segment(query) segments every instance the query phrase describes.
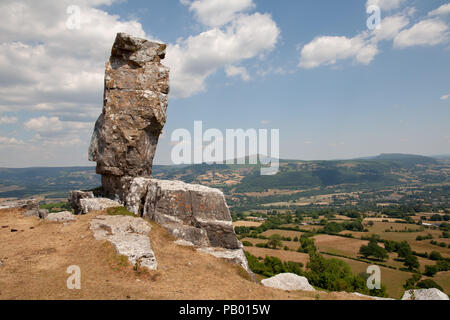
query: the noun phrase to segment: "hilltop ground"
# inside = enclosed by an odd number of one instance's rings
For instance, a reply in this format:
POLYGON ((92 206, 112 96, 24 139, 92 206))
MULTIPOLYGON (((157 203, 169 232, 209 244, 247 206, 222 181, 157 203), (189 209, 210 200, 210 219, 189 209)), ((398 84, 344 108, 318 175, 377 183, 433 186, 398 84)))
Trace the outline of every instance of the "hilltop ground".
POLYGON ((78 216, 76 221, 66 224, 43 221, 33 217, 28 218, 23 216, 20 210, 0 210, 0 261, 4 262, 0 269, 0 299, 250 299, 274 300, 279 299, 355 299, 359 298, 346 293, 302 292, 287 292, 264 287, 245 278, 246 273, 235 265, 175 244, 172 237, 162 228, 153 223, 150 237, 153 249, 158 260, 158 271, 135 270, 127 261, 118 255, 112 245, 105 241, 96 241, 89 229, 91 217, 106 213, 96 212, 83 216, 78 216), (65 271, 71 264, 81 267, 81 290, 68 290, 66 284, 69 275, 65 271))

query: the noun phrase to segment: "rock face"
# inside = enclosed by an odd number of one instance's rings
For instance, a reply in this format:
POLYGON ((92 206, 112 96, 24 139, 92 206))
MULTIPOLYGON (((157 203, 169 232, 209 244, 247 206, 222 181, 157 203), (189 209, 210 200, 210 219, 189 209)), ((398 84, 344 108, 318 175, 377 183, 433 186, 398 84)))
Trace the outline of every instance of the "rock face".
POLYGON ((315 291, 315 289, 311 286, 306 278, 290 273, 282 273, 270 278, 262 280, 261 283, 265 286, 283 290, 292 291, 300 290, 303 291, 315 291))
POLYGON ((200 247, 217 247, 227 249, 241 249, 242 245, 237 239, 232 224, 231 216, 223 194, 220 190, 198 185, 188 184, 178 181, 171 181, 143 178, 135 178, 130 184, 125 201, 128 210, 139 216, 147 217, 168 229, 172 235, 200 247))
POLYGON ((153 251, 150 244, 150 240, 148 234, 151 230, 151 228, 145 220, 128 216, 98 216, 91 220, 91 226, 90 228, 94 234, 94 237, 98 240, 107 240, 113 244, 119 254, 127 256, 129 261, 135 265, 139 262, 141 266, 146 267, 151 270, 157 270, 157 262, 153 251))
POLYGON ((148 41, 144 39, 136 38, 124 33, 118 33, 113 46, 110 59, 106 64, 105 79, 104 102, 103 111, 96 123, 89 150, 89 160, 97 162, 96 172, 102 175, 102 184, 107 195, 121 197, 117 190, 121 188, 120 178, 125 177, 151 176, 152 171, 152 164, 158 140, 166 121, 166 111, 168 104, 169 82, 169 69, 160 63, 165 56, 166 45, 148 41))
POLYGON ((444 293, 438 289, 434 288, 430 289, 425 289, 411 290, 405 291, 404 296, 403 294, 402 300, 449 300, 449 297, 444 293))

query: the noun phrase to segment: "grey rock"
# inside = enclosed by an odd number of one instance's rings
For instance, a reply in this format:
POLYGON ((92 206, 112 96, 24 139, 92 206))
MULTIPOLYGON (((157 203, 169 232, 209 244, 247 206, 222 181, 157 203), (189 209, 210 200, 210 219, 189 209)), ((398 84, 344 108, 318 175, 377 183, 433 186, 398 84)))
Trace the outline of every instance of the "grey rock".
POLYGON ((139 216, 146 217, 167 228, 176 238, 188 241, 199 247, 215 247, 229 249, 241 249, 242 245, 237 239, 233 229, 231 216, 223 194, 220 190, 198 185, 189 184, 179 181, 171 181, 142 178, 135 178, 131 183, 125 201, 127 209, 139 216))
POLYGON ((403 294, 402 300, 449 300, 449 299, 448 295, 447 295, 438 289, 436 288, 430 288, 432 289, 427 289, 409 290, 405 291, 404 296, 403 294))
POLYGON ((94 198, 94 196, 93 192, 86 192, 78 190, 77 190, 69 192, 68 201, 71 206, 74 210, 75 215, 76 214, 81 214, 83 213, 83 209, 81 205, 81 199, 87 199, 94 198))
POLYGON ((111 52, 111 57, 106 64, 105 77, 104 102, 103 112, 97 120, 89 149, 89 160, 97 162, 96 172, 102 175, 102 184, 107 196, 113 197, 118 195, 121 188, 120 178, 126 177, 150 176, 152 172, 152 164, 158 140, 166 121, 166 112, 168 104, 169 80, 169 69, 160 63, 165 56, 166 45, 152 42, 123 33, 118 33, 111 52))
POLYGON ((208 247, 204 248, 198 248, 197 251, 212 255, 218 258, 227 260, 231 262, 235 263, 239 265, 243 268, 250 274, 252 274, 252 273, 249 268, 247 260, 243 249, 231 249, 215 248, 208 247))
POLYGON ((58 222, 67 222, 74 221, 76 220, 74 215, 70 212, 66 211, 63 212, 51 213, 46 216, 45 220, 49 221, 58 222))
POLYGON ((289 273, 282 273, 270 278, 262 280, 261 283, 265 286, 283 290, 290 291, 316 291, 308 282, 307 278, 299 276, 295 274, 289 273))
POLYGON ((109 208, 120 207, 122 206, 122 204, 116 201, 106 198, 83 198, 85 199, 80 199, 80 203, 81 211, 82 214, 86 214, 92 211, 101 211, 105 210, 109 208))
POLYGON ((0 202, 0 209, 25 209, 29 211, 36 210, 40 209, 39 208, 39 200, 35 199, 27 199, 23 200, 8 200, 0 202))
POLYGON ((157 270, 157 261, 151 246, 148 234, 151 230, 151 228, 145 220, 128 216, 97 216, 96 218, 92 219, 90 228, 97 240, 107 240, 112 243, 119 254, 127 256, 129 261, 135 265, 139 262, 140 265, 151 270, 157 270))
POLYGON ((38 215, 40 219, 44 219, 49 215, 49 211, 46 209, 39 209, 38 211, 38 215))

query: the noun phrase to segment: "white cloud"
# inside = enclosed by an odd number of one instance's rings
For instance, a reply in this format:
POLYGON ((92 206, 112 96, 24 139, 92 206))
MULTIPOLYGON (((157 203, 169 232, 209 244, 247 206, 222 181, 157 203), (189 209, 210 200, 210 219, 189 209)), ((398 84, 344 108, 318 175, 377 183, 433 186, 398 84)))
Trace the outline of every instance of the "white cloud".
POLYGON ((225 67, 225 71, 227 76, 230 77, 240 76, 243 81, 248 81, 250 80, 250 76, 246 68, 244 67, 239 67, 230 65, 225 67))
POLYGON ((53 133, 63 131, 67 132, 65 133, 88 129, 92 127, 92 124, 84 122, 68 121, 62 121, 57 117, 50 117, 42 116, 37 118, 33 118, 24 123, 24 127, 29 130, 32 130, 42 134, 43 133, 53 133))
POLYGON ((385 18, 381 21, 380 27, 379 29, 375 29, 373 33, 374 37, 372 41, 379 42, 379 41, 390 40, 394 39, 402 29, 409 25, 409 20, 406 16, 402 15, 395 15, 393 16, 389 16, 385 18))
POLYGON ((136 21, 122 21, 119 16, 111 15, 94 7, 101 4, 110 5, 114 0, 67 0, 57 1, 3 0, 0 5, 0 109, 12 111, 24 110, 39 111, 39 106, 48 105, 53 106, 52 115, 79 118, 84 117, 84 121, 93 121, 95 117, 91 109, 96 105, 98 115, 101 109, 101 93, 103 88, 104 64, 107 59, 116 33, 120 31, 131 33, 138 36, 145 36, 142 26, 136 21), (77 30, 67 30, 66 23, 69 16, 66 11, 69 5, 78 5, 81 9, 81 28, 77 30), (65 109, 70 104, 78 108, 65 109))
POLYGON ((194 12, 198 20, 207 26, 216 27, 222 26, 235 19, 238 13, 254 8, 255 6, 252 0, 196 0, 191 2, 186 0, 181 0, 181 3, 189 6, 189 10, 194 12))
POLYGON ((446 4, 445 4, 438 8, 428 13, 429 16, 435 16, 446 15, 450 13, 450 3, 446 4))
POLYGON ((444 95, 439 99, 442 100, 443 100, 443 101, 448 99, 450 96, 450 94, 446 94, 448 95, 444 95))
POLYGON ((270 124, 271 121, 269 120, 262 120, 260 121, 262 125, 266 125, 270 124))
POLYGON ((24 141, 20 140, 15 139, 17 138, 11 138, 0 136, 0 145, 7 145, 5 146, 14 145, 23 145, 24 143, 24 141))
POLYGON ((14 124, 18 122, 18 118, 17 117, 13 117, 3 116, 4 117, 0 117, 0 124, 14 124))
POLYGON ((220 68, 238 63, 244 60, 256 57, 263 52, 272 50, 277 42, 280 32, 276 24, 269 14, 254 13, 250 15, 244 14, 240 15, 226 26, 222 28, 214 28, 183 40, 178 41, 176 45, 168 44, 165 64, 171 68, 171 95, 180 98, 188 97, 196 93, 206 90, 205 82, 207 77, 213 74, 220 68))
POLYGON ((336 64, 337 61, 351 58, 358 63, 365 64, 369 64, 378 53, 377 46, 367 41, 367 36, 363 33, 352 38, 348 38, 343 36, 328 36, 318 37, 303 47, 301 51, 301 58, 299 63, 299 67, 308 69, 317 67, 321 65, 331 65, 336 64))
POLYGON ((434 19, 426 19, 428 20, 423 20, 417 23, 410 28, 402 31, 395 37, 394 42, 394 47, 398 48, 402 48, 414 46, 431 46, 439 44, 444 42, 448 40, 449 35, 448 30, 448 25, 440 20, 434 19))
POLYGON ((375 5, 379 7, 383 10, 391 10, 399 8, 405 1, 406 0, 368 0, 366 3, 366 7, 368 7, 372 5, 375 5))

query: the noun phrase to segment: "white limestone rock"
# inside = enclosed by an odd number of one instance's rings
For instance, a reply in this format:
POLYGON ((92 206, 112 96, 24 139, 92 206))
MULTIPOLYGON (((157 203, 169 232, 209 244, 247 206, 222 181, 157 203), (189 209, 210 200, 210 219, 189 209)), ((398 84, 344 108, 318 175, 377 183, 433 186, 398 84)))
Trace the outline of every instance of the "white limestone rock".
POLYGON ((283 290, 290 291, 316 291, 308 282, 307 278, 291 273, 282 273, 270 278, 262 280, 261 283, 265 286, 283 290))
POLYGON ((112 243, 119 254, 127 256, 129 261, 134 265, 136 265, 138 261, 141 266, 148 268, 150 270, 157 270, 157 261, 151 246, 150 240, 148 234, 151 230, 151 228, 145 220, 128 216, 98 216, 91 220, 91 225, 90 229, 94 233, 94 237, 98 240, 107 240, 112 243))
POLYGON ((248 266, 248 263, 243 249, 231 249, 217 248, 205 247, 203 248, 198 248, 197 251, 212 255, 218 258, 227 260, 229 261, 237 264, 244 268, 245 270, 251 274, 252 274, 248 266))
POLYGON ((449 300, 449 299, 448 295, 447 295, 438 289, 434 288, 430 288, 432 289, 427 289, 409 290, 405 291, 404 296, 403 294, 402 300, 449 300))
POLYGON ((123 205, 117 201, 112 200, 107 198, 85 198, 80 200, 81 212, 82 214, 86 214, 92 211, 101 211, 105 210, 109 208, 120 207, 123 205))

